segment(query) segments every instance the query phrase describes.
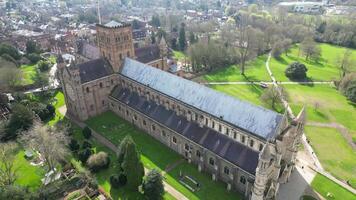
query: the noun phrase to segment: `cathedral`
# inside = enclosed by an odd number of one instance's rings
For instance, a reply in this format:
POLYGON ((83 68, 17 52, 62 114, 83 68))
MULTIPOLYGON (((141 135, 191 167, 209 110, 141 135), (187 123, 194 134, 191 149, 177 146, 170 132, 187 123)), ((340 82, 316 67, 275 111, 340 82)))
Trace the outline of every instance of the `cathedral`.
POLYGON ((113 21, 103 25, 97 25, 95 56, 77 61, 65 62, 60 55, 57 59, 60 80, 65 96, 68 114, 80 120, 85 120, 106 111, 110 110, 181 155, 199 170, 209 173, 212 179, 224 182, 227 190, 233 190, 239 192, 246 199, 258 200, 267 199, 274 199, 278 191, 280 184, 286 183, 295 166, 297 150, 304 127, 305 119, 304 108, 295 119, 289 119, 287 115, 283 115, 275 112, 226 95, 199 84, 167 72, 167 46, 164 40, 160 41, 153 53, 151 46, 146 49, 135 49, 133 45, 132 30, 129 24, 113 21))

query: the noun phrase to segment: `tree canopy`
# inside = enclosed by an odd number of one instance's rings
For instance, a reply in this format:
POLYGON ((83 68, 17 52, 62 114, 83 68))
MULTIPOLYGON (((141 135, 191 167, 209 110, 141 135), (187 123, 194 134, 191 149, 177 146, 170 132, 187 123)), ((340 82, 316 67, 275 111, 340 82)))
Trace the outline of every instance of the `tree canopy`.
POLYGON ((308 70, 304 64, 298 62, 294 62, 288 66, 285 71, 285 74, 289 79, 294 80, 305 80, 307 78, 307 74, 306 73, 308 70))

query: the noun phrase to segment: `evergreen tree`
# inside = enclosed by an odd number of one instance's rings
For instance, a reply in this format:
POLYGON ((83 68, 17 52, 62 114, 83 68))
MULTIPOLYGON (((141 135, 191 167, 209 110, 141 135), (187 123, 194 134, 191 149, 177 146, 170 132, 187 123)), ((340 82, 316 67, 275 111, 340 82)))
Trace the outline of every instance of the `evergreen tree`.
POLYGON ((179 46, 180 50, 183 51, 186 49, 186 42, 185 29, 185 25, 183 22, 180 27, 179 34, 179 40, 178 38, 179 46))
POLYGON ((161 200, 164 193, 164 188, 161 174, 156 170, 154 169, 150 171, 149 171, 143 183, 143 189, 145 197, 150 200, 161 200))
POLYGON ((152 31, 151 34, 151 43, 154 44, 156 43, 156 37, 154 31, 152 31))
POLYGON ((119 149, 118 155, 118 159, 119 165, 120 165, 122 170, 125 174, 127 178, 127 185, 128 187, 134 189, 132 190, 137 190, 139 185, 141 185, 143 176, 144 176, 144 168, 142 163, 140 160, 140 155, 137 151, 136 146, 133 140, 130 136, 126 136, 120 144, 119 149))

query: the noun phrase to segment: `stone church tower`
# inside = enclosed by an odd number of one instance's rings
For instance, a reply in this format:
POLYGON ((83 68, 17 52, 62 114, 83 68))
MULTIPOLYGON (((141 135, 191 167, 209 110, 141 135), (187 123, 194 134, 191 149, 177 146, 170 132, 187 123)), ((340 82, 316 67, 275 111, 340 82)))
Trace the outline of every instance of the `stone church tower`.
POLYGON ((298 148, 300 141, 304 128, 306 114, 305 112, 305 108, 303 108, 296 118, 291 120, 292 121, 282 133, 272 142, 267 142, 259 156, 259 162, 256 171, 256 176, 252 192, 251 200, 271 200, 275 199, 280 183, 284 183, 288 182, 289 177, 294 169, 295 165, 298 148))
POLYGON ((119 72, 125 57, 135 58, 135 54, 132 35, 132 30, 131 25, 121 22, 112 21, 104 25, 98 24, 96 29, 97 31, 97 45, 99 49, 101 56, 105 58, 109 61, 115 72, 119 72))

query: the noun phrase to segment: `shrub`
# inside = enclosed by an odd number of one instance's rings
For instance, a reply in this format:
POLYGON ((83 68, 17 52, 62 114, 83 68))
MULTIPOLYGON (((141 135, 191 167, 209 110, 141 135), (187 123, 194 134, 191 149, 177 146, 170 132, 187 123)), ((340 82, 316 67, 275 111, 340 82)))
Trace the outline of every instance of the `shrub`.
POLYGON ((90 128, 86 126, 83 130, 82 133, 84 137, 84 138, 89 139, 90 138, 92 133, 91 134, 91 129, 90 128))
POLYGON ((110 160, 107 153, 103 152, 99 152, 99 153, 91 155, 87 161, 87 164, 91 171, 96 172, 100 170, 101 169, 107 168, 109 166, 110 160))
POLYGON ((92 145, 88 142, 90 141, 85 140, 82 145, 82 149, 83 149, 90 148, 88 149, 92 148, 92 145))
POLYGON ((301 63, 297 62, 294 62, 290 65, 289 65, 285 71, 285 74, 289 79, 294 80, 305 80, 307 77, 306 72, 308 71, 305 65, 301 63))
POLYGON ((69 149, 70 147, 71 151, 75 151, 79 150, 79 146, 80 147, 77 141, 78 140, 72 139, 71 140, 69 144, 69 149))
POLYGON ((12 114, 10 115, 10 119, 7 124, 5 128, 6 133, 3 139, 7 140, 15 138, 17 136, 17 132, 21 130, 27 130, 32 126, 34 118, 33 114, 34 113, 25 106, 21 104, 15 104, 12 108, 12 114))
POLYGON ((115 174, 111 176, 110 177, 110 182, 113 187, 117 188, 121 186, 123 186, 127 183, 127 179, 126 175, 122 172, 118 173, 120 174, 115 174))
POLYGON ((55 114, 55 107, 51 104, 47 104, 46 108, 47 108, 49 115, 52 116, 55 114))
POLYGON ((27 57, 30 61, 32 63, 36 63, 41 59, 40 55, 35 53, 30 53, 32 54, 28 54, 27 57))
POLYGON ((156 169, 149 171, 143 182, 142 187, 142 188, 147 199, 153 200, 157 199, 162 199, 162 197, 164 193, 164 189, 162 177, 160 173, 156 169))
POLYGON ((80 161, 82 161, 82 163, 86 163, 86 162, 92 153, 91 149, 87 148, 79 152, 78 156, 80 161))
POLYGON ((344 93, 345 93, 345 96, 351 101, 355 103, 356 103, 356 81, 353 81, 352 83, 348 85, 344 93))
POLYGON ((41 72, 48 71, 48 70, 50 67, 49 63, 45 61, 39 61, 38 63, 38 67, 41 72))

